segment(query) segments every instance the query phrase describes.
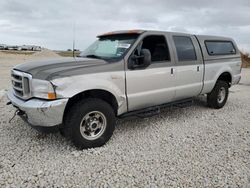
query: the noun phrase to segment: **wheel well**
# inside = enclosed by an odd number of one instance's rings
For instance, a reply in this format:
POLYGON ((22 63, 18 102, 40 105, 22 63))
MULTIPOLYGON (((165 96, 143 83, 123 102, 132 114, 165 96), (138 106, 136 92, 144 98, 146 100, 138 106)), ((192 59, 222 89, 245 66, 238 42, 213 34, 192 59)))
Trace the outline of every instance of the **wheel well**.
POLYGON ((229 72, 225 72, 221 74, 217 80, 224 81, 228 83, 229 85, 230 86, 231 86, 232 80, 231 74, 229 72))
POLYGON ((105 101, 109 104, 110 104, 112 108, 113 108, 116 115, 117 115, 118 105, 117 101, 114 95, 111 93, 107 91, 98 89, 93 89, 95 90, 89 90, 79 93, 74 96, 70 98, 66 106, 64 113, 64 118, 66 113, 67 113, 71 106, 78 102, 80 100, 86 98, 97 98, 101 99, 105 101))

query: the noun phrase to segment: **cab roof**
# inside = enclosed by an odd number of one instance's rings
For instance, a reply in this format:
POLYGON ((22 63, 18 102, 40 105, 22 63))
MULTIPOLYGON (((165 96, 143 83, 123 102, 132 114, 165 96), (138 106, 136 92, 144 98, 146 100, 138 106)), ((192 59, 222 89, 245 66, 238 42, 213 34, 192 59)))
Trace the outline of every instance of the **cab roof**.
POLYGON ((129 30, 123 30, 113 31, 105 33, 102 34, 97 36, 98 38, 108 36, 114 35, 131 34, 139 34, 137 35, 144 33, 144 32, 148 32, 154 34, 164 34, 169 33, 169 34, 186 35, 192 35, 196 36, 199 40, 228 40, 233 41, 232 38, 220 36, 206 35, 197 35, 188 33, 174 32, 167 31, 153 30, 134 29, 133 29, 129 30))
POLYGON ((232 38, 220 36, 206 35, 199 35, 188 33, 174 32, 154 30, 149 30, 135 29, 133 30, 124 30, 109 32, 96 36, 99 38, 106 37, 114 35, 136 35, 145 34, 143 33, 150 35, 170 35, 175 36, 173 35, 186 36, 194 36, 198 41, 202 50, 204 58, 204 60, 211 60, 221 58, 225 57, 223 56, 211 56, 207 54, 207 50, 206 47, 205 42, 209 40, 210 41, 229 41, 233 43, 236 51, 237 52, 229 57, 238 57, 240 53, 235 42, 232 38))

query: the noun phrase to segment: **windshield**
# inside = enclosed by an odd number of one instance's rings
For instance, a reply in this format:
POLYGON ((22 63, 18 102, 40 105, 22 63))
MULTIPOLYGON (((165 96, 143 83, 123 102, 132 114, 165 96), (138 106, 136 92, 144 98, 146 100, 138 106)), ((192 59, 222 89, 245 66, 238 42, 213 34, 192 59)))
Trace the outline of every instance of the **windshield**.
POLYGON ((127 51, 135 41, 138 36, 139 35, 125 34, 122 35, 116 35, 108 36, 104 36, 100 38, 91 45, 84 51, 79 55, 82 57, 94 58, 107 59, 118 59, 124 56, 127 51))

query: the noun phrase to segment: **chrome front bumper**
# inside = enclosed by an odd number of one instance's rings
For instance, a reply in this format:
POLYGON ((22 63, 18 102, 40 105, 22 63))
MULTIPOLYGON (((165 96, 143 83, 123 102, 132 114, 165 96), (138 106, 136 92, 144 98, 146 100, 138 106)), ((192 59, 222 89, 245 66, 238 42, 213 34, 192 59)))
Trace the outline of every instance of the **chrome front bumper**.
POLYGON ((23 115, 27 121, 29 123, 34 126, 37 126, 50 127, 62 124, 63 120, 63 116, 64 112, 68 99, 61 99, 50 101, 39 99, 32 99, 25 101, 18 98, 12 93, 14 92, 10 90, 7 94, 8 99, 10 100, 13 106, 24 113, 23 115))

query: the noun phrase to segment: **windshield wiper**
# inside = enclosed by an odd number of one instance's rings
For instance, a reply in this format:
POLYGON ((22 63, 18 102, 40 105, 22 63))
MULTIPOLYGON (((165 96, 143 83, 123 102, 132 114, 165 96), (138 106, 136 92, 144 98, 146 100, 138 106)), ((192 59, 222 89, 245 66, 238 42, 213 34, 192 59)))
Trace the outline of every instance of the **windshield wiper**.
POLYGON ((89 54, 91 55, 89 55, 84 56, 90 58, 103 59, 101 57, 93 54, 89 54))

